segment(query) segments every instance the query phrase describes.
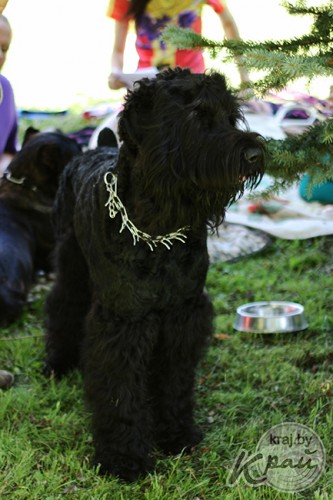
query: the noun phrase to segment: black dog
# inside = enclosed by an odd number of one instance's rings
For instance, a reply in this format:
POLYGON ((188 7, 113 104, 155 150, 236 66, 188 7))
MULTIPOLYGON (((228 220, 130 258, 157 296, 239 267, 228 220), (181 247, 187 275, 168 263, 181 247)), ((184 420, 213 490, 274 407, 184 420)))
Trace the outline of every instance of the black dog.
POLYGON ((224 77, 217 73, 195 75, 186 70, 175 69, 162 72, 154 79, 142 79, 128 95, 119 122, 120 150, 102 148, 88 152, 74 159, 64 172, 56 201, 58 245, 56 282, 47 300, 47 367, 59 376, 80 363, 83 367, 86 396, 92 412, 93 434, 96 451, 96 463, 100 463, 102 473, 110 472, 130 482, 153 467, 151 453, 155 446, 168 453, 177 453, 198 443, 202 436, 193 421, 193 391, 195 371, 212 331, 212 306, 204 291, 208 262, 206 243, 208 224, 215 229, 223 220, 226 207, 243 193, 245 188, 257 185, 264 171, 264 147, 257 134, 241 131, 236 128, 237 121, 241 119, 239 103, 227 88, 224 77))
POLYGON ((35 271, 40 269, 51 270, 50 254, 54 246, 54 236, 51 220, 51 214, 60 174, 65 166, 74 155, 80 153, 80 148, 73 140, 60 133, 39 133, 34 128, 29 128, 26 132, 22 148, 13 159, 0 181, 0 325, 8 324, 14 321, 20 316, 33 280, 35 271))

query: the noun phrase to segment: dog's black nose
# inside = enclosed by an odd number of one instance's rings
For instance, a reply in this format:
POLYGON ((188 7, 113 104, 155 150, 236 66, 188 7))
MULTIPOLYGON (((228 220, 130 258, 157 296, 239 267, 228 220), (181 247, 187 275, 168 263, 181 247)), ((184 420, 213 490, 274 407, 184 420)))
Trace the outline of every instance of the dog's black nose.
POLYGON ((262 157, 262 150, 259 148, 251 147, 245 151, 244 156, 247 162, 251 163, 255 163, 259 161, 262 157))

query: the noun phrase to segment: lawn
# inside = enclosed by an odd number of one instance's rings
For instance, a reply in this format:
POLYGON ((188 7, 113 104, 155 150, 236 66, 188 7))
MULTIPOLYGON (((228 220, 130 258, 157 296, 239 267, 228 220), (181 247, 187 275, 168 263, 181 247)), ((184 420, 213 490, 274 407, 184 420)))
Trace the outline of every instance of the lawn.
POLYGON ((15 373, 16 383, 9 391, 0 391, 0 498, 39 500, 64 498, 77 499, 148 500, 281 499, 302 498, 329 499, 333 497, 332 451, 331 436, 333 417, 332 405, 333 383, 333 320, 332 316, 333 236, 298 241, 275 240, 261 252, 238 260, 211 265, 207 280, 207 290, 213 301, 216 315, 213 340, 199 369, 196 386, 196 418, 206 437, 189 456, 164 457, 156 452, 157 464, 155 473, 130 486, 112 477, 100 477, 91 465, 93 453, 88 414, 83 404, 81 375, 77 371, 60 381, 45 378, 42 373, 44 354, 43 336, 44 316, 44 302, 48 286, 40 283, 35 287, 22 318, 9 328, 0 330, 1 367, 15 373), (326 451, 326 468, 318 481, 302 493, 286 493, 267 486, 251 487, 242 478, 233 486, 227 486, 228 473, 242 448, 252 454, 262 435, 272 427, 283 422, 295 422, 311 428, 321 439, 326 451), (232 328, 236 309, 240 304, 259 300, 291 300, 304 305, 309 327, 302 332, 290 334, 256 335, 237 332, 232 328))

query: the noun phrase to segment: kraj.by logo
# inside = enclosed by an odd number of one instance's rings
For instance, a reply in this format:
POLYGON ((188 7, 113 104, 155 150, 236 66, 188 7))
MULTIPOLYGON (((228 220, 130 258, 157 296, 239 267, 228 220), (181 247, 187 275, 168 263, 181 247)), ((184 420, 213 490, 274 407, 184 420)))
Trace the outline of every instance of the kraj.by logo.
POLYGON ((250 486, 268 485, 283 492, 300 492, 310 487, 319 479, 325 468, 325 449, 319 436, 311 429, 304 425, 291 422, 286 422, 273 427, 262 436, 258 443, 255 453, 250 455, 245 449, 240 451, 227 478, 227 485, 233 486, 242 478, 250 486))

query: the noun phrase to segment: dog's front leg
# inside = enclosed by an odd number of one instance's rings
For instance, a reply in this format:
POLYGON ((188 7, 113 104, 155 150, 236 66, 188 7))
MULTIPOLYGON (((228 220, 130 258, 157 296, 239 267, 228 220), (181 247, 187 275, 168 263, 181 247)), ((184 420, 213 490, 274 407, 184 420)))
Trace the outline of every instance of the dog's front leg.
POLYGON ((134 321, 116 318, 100 305, 95 305, 88 317, 87 332, 83 355, 85 388, 88 405, 92 411, 92 429, 96 453, 95 462, 100 465, 100 473, 110 473, 128 481, 132 481, 153 469, 153 462, 150 455, 152 446, 152 422, 147 391, 147 369, 158 330, 156 319, 150 316, 134 321))
POLYGON ((160 341, 155 347, 153 364, 151 372, 150 385, 153 401, 156 437, 157 444, 166 453, 176 454, 184 450, 188 451, 202 440, 202 433, 195 424, 193 418, 193 396, 196 367, 204 351, 212 332, 212 307, 207 297, 203 294, 195 303, 172 310, 164 318, 160 341))

